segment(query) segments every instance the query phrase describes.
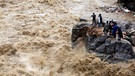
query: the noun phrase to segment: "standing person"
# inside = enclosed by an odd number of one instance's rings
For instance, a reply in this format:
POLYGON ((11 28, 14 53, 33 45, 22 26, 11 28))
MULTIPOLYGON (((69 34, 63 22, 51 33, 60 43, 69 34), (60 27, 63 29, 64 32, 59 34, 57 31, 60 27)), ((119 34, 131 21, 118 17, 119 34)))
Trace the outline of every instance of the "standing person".
POLYGON ((112 34, 114 37, 115 39, 116 37, 116 33, 118 29, 117 23, 116 22, 112 22, 112 34))
POLYGON ((92 16, 91 14, 92 20, 92 25, 96 25, 96 16, 94 12, 92 16))
POLYGON ((122 28, 118 26, 118 40, 122 40, 120 39, 123 38, 123 34, 121 29, 122 28))
POLYGON ((106 36, 109 31, 109 23, 110 22, 106 21, 103 31, 106 36))
POLYGON ((102 16, 103 15, 99 14, 98 19, 98 25, 99 27, 102 26, 103 21, 102 20, 102 16))

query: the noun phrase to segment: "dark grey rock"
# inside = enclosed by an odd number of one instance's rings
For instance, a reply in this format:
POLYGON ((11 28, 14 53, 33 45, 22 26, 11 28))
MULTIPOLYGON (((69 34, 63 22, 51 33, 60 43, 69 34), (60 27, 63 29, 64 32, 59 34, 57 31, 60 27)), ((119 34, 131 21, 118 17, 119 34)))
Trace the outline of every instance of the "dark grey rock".
POLYGON ((134 47, 135 45, 135 36, 131 36, 131 43, 134 47))
POLYGON ((95 50, 96 48, 104 43, 105 43, 106 39, 110 36, 102 36, 98 37, 94 39, 88 39, 91 41, 89 47, 90 47, 89 50, 95 50))
POLYGON ((81 22, 87 22, 89 20, 81 18, 78 20, 81 22))
POLYGON ((97 47, 95 51, 99 53, 110 54, 114 55, 114 58, 117 58, 115 59, 119 58, 130 59, 135 57, 135 55, 133 51, 132 46, 130 43, 131 42, 127 42, 129 41, 123 39, 120 41, 107 39, 105 43, 98 47, 97 47))
POLYGON ((127 31, 127 34, 125 38, 127 40, 134 46, 135 46, 135 30, 131 31, 127 31))
POLYGON ((89 24, 85 23, 80 23, 82 24, 78 24, 74 26, 72 30, 71 41, 73 43, 80 37, 85 37, 87 32, 87 27, 85 27, 89 24))
MULTIPOLYGON (((121 61, 127 61, 127 59, 130 59, 135 58, 135 55, 132 48, 132 45, 135 45, 135 32, 131 32, 131 29, 135 26, 133 26, 130 24, 125 25, 127 24, 125 23, 120 25, 124 25, 122 26, 122 30, 124 30, 128 33, 127 34, 126 36, 129 38, 121 39, 119 42, 117 39, 111 38, 112 37, 106 35, 102 36, 90 35, 88 33, 88 27, 91 25, 89 24, 85 22, 86 23, 80 23, 74 26, 72 30, 72 34, 71 39, 72 45, 75 45, 78 44, 79 39, 78 38, 82 37, 81 38, 83 42, 84 40, 86 49, 89 52, 95 52, 100 54, 97 54, 101 56, 99 56, 102 60, 106 60, 110 62, 121 61), (76 40, 78 39, 78 41, 76 40), (100 55, 101 54, 103 55, 100 55)), ((74 47, 76 46, 72 46, 74 47)))

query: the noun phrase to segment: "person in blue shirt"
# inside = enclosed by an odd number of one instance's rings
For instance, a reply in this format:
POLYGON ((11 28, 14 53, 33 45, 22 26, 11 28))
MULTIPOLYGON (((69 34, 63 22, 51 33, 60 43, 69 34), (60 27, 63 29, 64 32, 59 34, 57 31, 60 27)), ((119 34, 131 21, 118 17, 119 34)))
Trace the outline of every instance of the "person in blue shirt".
POLYGON ((116 37, 117 31, 118 33, 118 40, 122 40, 120 39, 123 38, 122 30, 121 29, 117 24, 116 22, 112 22, 112 34, 114 37, 115 39, 116 37))

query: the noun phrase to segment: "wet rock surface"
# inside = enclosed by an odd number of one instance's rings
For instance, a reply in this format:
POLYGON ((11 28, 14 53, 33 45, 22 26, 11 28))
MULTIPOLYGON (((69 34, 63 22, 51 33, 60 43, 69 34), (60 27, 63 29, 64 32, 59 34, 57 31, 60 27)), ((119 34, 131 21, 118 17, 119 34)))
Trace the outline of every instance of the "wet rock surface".
MULTIPOLYGON (((81 27, 82 26, 81 24, 79 25, 74 27, 73 30, 75 31, 72 31, 72 39, 73 40, 73 38, 77 38, 71 43, 77 42, 75 41, 79 38, 83 38, 83 39, 85 43, 86 50, 89 52, 96 52, 98 57, 99 57, 103 60, 105 60, 111 63, 113 63, 121 61, 128 61, 128 59, 132 59, 135 58, 135 55, 133 51, 132 45, 131 41, 132 43, 134 39, 132 37, 134 36, 133 32, 134 33, 133 31, 132 35, 130 31, 131 39, 127 40, 128 39, 123 39, 119 40, 115 39, 108 35, 100 35, 102 36, 96 35, 97 33, 94 35, 93 34, 91 35, 90 36, 89 31, 92 31, 93 33, 96 32, 89 29, 87 29, 91 27, 90 26, 85 29, 83 29, 84 27, 85 26, 81 27), (75 27, 78 27, 78 30, 74 30, 75 27), (81 33, 85 34, 85 36, 80 34, 83 34, 81 33), (85 31, 85 33, 82 32, 85 31)), ((121 29, 125 30, 124 29, 126 30, 126 26, 122 26, 124 27, 121 29)), ((100 32, 102 31, 97 31, 100 32)), ((87 25, 86 23, 85 25, 87 25)), ((95 26, 94 28, 96 28, 95 26)), ((100 29, 102 29, 101 27, 100 29)), ((128 29, 130 29, 129 27, 128 29)))
POLYGON ((89 45, 88 43, 89 50, 96 50, 96 48, 103 44, 108 37, 106 36, 99 36, 101 37, 93 38, 92 41, 89 39, 88 38, 89 42, 88 40, 89 45))
POLYGON ((113 54, 114 56, 114 58, 120 58, 118 57, 129 59, 135 58, 133 57, 135 56, 133 51, 132 46, 128 41, 124 40, 118 41, 116 40, 106 39, 110 42, 106 42, 97 48, 96 47, 96 52, 108 54, 113 54))
POLYGON ((124 39, 128 40, 134 47, 135 45, 135 23, 128 22, 122 25, 124 26, 122 28, 125 33, 125 38, 124 39))
POLYGON ((85 23, 82 23, 75 25, 72 30, 71 40, 73 44, 79 37, 85 37, 87 32, 87 29, 89 24, 85 23))
POLYGON ((123 39, 120 41, 117 40, 112 38, 109 38, 109 36, 100 36, 102 37, 98 37, 94 39, 93 40, 92 42, 88 41, 90 42, 86 42, 89 44, 86 44, 87 51, 90 52, 96 52, 100 54, 104 54, 101 56, 102 55, 98 56, 102 59, 104 59, 111 62, 117 61, 115 62, 120 61, 124 61, 122 60, 126 61, 128 59, 133 59, 135 56, 134 52, 133 51, 132 46, 130 42, 124 39, 123 39))

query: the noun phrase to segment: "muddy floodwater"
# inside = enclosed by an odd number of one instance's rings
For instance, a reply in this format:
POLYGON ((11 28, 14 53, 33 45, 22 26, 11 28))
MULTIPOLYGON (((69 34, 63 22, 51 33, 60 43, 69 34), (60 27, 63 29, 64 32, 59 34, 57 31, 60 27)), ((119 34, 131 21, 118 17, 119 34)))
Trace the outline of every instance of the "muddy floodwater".
POLYGON ((92 19, 90 17, 94 11, 96 15, 97 15, 101 13, 103 17, 103 19, 109 18, 110 19, 116 19, 122 21, 128 21, 135 22, 135 17, 130 13, 117 12, 111 13, 107 13, 100 9, 100 7, 109 6, 117 6, 116 0, 0 0, 0 76, 135 76, 135 61, 133 60, 127 63, 126 62, 122 62, 115 64, 110 64, 101 60, 101 59, 95 56, 95 54, 86 52, 85 50, 85 46, 83 45, 79 45, 74 49, 71 48, 71 32, 72 28, 78 21, 80 17, 84 17, 88 19, 90 23, 92 19))

